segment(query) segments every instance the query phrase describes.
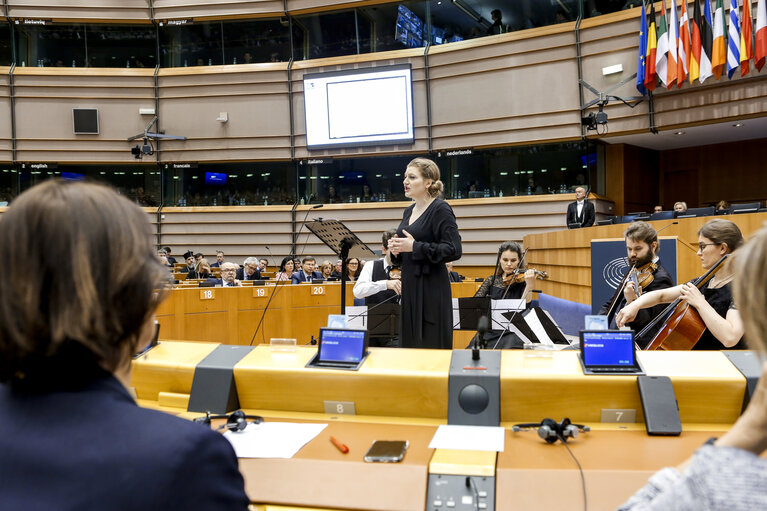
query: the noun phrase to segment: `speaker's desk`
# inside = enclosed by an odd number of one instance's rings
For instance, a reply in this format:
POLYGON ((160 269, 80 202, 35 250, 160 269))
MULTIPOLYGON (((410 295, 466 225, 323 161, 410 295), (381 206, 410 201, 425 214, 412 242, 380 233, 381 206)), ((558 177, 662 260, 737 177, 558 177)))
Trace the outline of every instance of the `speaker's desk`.
MULTIPOLYGON (((720 352, 644 352, 639 355, 648 375, 669 375, 674 384, 684 428, 682 437, 650 437, 645 435, 635 376, 583 376, 575 352, 505 351, 501 358, 501 425, 507 428, 505 450, 497 456, 460 451, 433 451, 427 446, 437 426, 446 423, 448 400, 448 371, 452 351, 374 348, 359 372, 303 368, 317 349, 303 346, 291 352, 273 351, 264 344, 253 349, 233 369, 241 406, 249 413, 265 415, 268 419, 307 420, 330 423, 326 429, 290 460, 239 460, 249 495, 258 504, 345 509, 435 509, 426 505, 427 474, 495 474, 497 509, 540 509, 554 505, 580 508, 582 493, 578 469, 563 446, 546 444, 533 432, 510 432, 512 423, 567 417, 593 428, 570 443, 585 472, 589 510, 614 509, 660 468, 679 464, 709 437, 722 434, 738 417, 746 388, 745 379, 720 352), (381 465, 363 463, 362 456, 375 439, 407 440, 411 443, 403 464, 381 465), (635 423, 600 423, 602 409, 635 409, 635 423), (357 415, 326 414, 325 401, 353 403, 357 415), (341 454, 329 441, 331 434, 350 447, 349 454, 341 454)), ((218 346, 212 343, 164 342, 133 363, 133 384, 141 404, 184 414, 196 364, 218 346)))

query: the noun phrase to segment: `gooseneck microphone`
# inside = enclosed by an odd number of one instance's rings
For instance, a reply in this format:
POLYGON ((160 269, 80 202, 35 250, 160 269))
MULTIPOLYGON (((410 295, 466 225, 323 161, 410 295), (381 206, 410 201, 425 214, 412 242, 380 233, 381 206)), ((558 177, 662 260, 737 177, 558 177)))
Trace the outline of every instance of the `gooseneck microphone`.
POLYGON ((480 359, 480 344, 484 345, 484 337, 488 329, 488 317, 483 315, 479 318, 477 328, 477 335, 473 344, 472 353, 472 359, 476 361, 480 359))
MULTIPOLYGON (((310 212, 316 209, 321 208, 325 205, 323 204, 316 204, 306 211, 306 213, 295 239, 295 244, 297 245, 302 230, 305 225, 308 216, 310 212)), ((301 252, 298 256, 303 255, 309 238, 308 235, 306 240, 303 244, 301 252)))

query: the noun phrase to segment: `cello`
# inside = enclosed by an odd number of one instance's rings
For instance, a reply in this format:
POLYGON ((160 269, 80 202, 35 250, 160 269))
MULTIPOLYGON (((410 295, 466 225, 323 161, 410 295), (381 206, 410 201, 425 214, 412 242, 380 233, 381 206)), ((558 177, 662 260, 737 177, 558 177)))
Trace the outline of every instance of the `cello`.
MULTIPOLYGON (((650 350, 691 350, 699 340, 706 329, 706 326, 697 310, 680 298, 676 299, 638 333, 636 337, 640 338, 644 335, 665 317, 668 318, 655 336, 645 349, 650 350)), ((706 285, 722 267, 729 254, 726 254, 703 275, 692 283, 699 289, 706 285)))

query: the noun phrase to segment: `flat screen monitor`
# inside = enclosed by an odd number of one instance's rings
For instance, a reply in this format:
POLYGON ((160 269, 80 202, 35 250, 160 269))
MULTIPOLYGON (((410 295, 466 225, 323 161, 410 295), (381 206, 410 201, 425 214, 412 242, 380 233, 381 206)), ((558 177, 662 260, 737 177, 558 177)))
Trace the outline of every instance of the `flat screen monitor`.
POLYGON ((330 148, 393 144, 413 144, 414 137, 411 65, 401 65, 322 73, 305 74, 303 79, 306 128, 306 139, 308 150, 330 148))
POLYGON ((218 186, 222 186, 226 184, 227 180, 227 173, 223 173, 205 172, 205 183, 208 185, 218 186))
POLYGON ((424 46, 424 39, 423 35, 424 29, 424 23, 417 15, 402 5, 399 4, 395 30, 395 39, 411 49, 424 46))
POLYGON ((363 359, 367 349, 367 330, 338 329, 322 328, 320 332, 319 353, 319 362, 326 362, 357 363, 363 359))
POLYGON ((84 180, 85 176, 81 173, 71 172, 61 172, 61 177, 66 180, 79 181, 80 181, 84 180))

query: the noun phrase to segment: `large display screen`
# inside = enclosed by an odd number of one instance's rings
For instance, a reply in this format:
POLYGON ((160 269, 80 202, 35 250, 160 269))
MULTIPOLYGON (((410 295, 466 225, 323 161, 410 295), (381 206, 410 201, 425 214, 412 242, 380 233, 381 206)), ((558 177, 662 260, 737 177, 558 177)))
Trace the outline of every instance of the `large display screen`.
POLYGON ((303 77, 307 148, 314 149, 391 144, 413 144, 414 138, 411 68, 409 64, 395 66, 309 74, 303 77))

